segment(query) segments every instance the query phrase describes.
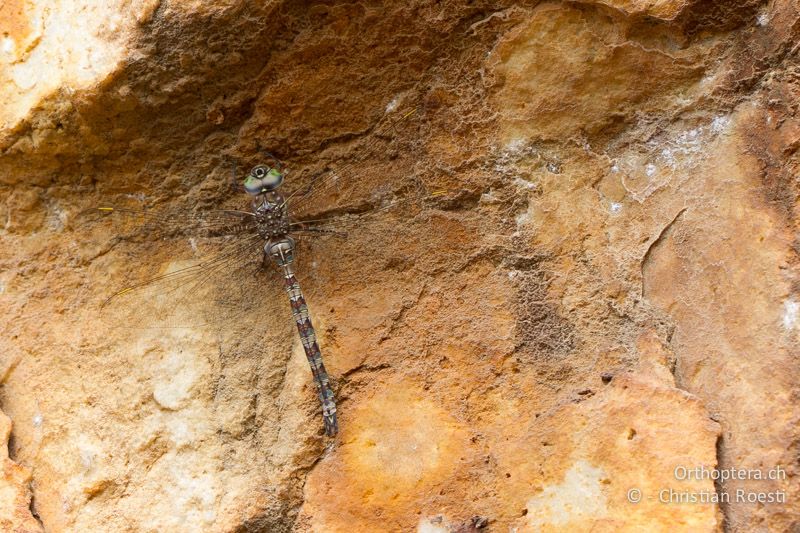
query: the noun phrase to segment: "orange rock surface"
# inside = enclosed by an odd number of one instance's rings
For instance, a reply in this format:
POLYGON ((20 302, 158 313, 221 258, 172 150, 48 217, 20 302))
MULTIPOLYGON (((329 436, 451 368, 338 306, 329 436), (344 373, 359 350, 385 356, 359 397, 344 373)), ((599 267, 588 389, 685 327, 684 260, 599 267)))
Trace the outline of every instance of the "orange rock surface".
POLYGON ((579 3, 445 2, 85 2, 28 0, 2 3, 0 14, 0 401, 4 464, 0 490, 0 530, 57 532, 130 531, 470 532, 475 531, 792 531, 800 523, 798 293, 799 5, 791 0, 769 2, 604 1, 579 3), (335 439, 324 438, 315 391, 278 273, 235 270, 193 290, 102 305, 106 298, 132 283, 194 264, 210 244, 168 226, 210 208, 243 209, 250 200, 231 186, 233 161, 240 175, 268 153, 284 162, 289 191, 333 168, 335 176, 313 201, 294 198, 291 209, 348 222, 346 235, 299 235, 297 270, 337 396, 341 431, 335 439), (97 216, 97 206, 147 207, 163 223, 149 232, 97 216), (701 472, 741 472, 718 481, 701 472))

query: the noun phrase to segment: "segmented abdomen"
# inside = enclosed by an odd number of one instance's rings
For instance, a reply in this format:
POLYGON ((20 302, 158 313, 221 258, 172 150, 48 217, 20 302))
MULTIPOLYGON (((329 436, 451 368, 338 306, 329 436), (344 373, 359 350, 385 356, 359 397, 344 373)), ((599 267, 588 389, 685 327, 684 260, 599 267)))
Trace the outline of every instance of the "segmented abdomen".
POLYGON ((294 274, 285 273, 285 288, 290 300, 293 316, 315 381, 319 390, 319 398, 322 406, 325 431, 328 436, 334 436, 338 431, 338 426, 335 401, 333 392, 329 384, 329 378, 323 363, 321 353, 317 342, 316 336, 300 286, 294 274))

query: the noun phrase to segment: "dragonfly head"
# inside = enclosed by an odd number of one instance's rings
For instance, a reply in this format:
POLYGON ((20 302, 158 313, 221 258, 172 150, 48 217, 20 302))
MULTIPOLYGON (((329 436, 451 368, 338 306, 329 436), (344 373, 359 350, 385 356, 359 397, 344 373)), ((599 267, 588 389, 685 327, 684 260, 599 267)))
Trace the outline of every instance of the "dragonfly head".
POLYGON ((278 169, 263 165, 256 165, 250 172, 244 182, 244 187, 247 193, 256 196, 267 192, 276 190, 283 183, 283 175, 278 169))

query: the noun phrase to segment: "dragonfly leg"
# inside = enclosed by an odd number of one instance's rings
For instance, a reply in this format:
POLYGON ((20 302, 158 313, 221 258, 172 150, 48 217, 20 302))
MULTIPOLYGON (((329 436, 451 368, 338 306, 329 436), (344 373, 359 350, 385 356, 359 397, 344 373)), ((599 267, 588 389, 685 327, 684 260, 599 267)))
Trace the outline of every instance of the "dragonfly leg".
POLYGON ((294 242, 289 236, 279 241, 267 243, 265 249, 275 263, 282 268, 285 282, 285 289, 289 298, 293 315, 314 380, 318 388, 318 394, 322 407, 324 425, 326 435, 333 437, 338 433, 338 426, 334 393, 330 386, 329 377, 323 363, 314 328, 299 283, 295 277, 293 261, 294 242))
POLYGON ((237 181, 237 164, 235 159, 231 161, 231 178, 229 184, 230 190, 240 190, 240 185, 237 181))

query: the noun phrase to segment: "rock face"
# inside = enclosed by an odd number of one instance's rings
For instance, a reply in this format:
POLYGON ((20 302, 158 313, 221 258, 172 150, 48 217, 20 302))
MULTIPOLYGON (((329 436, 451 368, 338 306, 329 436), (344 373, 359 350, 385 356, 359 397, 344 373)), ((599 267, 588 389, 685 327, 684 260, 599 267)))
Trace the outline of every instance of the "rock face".
POLYGON ((0 488, 0 530, 25 531, 792 531, 800 527, 798 293, 799 7, 796 2, 603 1, 578 4, 489 2, 320 3, 292 2, 43 2, 18 0, 0 5, 0 190, 3 227, 0 231, 0 403, 7 456, 0 488), (315 197, 289 202, 298 212, 348 222, 348 235, 300 233, 298 272, 339 402, 341 432, 334 440, 323 437, 318 402, 278 274, 225 263, 189 290, 142 293, 102 307, 113 292, 154 275, 178 271, 207 252, 209 243, 175 226, 210 208, 245 208, 249 199, 231 187, 231 173, 272 157, 286 164, 288 190, 314 183, 315 197), (96 207, 111 204, 148 208, 156 223, 145 230, 96 215, 96 207))
POLYGON ((31 479, 30 471, 9 459, 7 449, 8 442, 12 427, 11 420, 6 416, 0 413, 0 427, 3 445, 2 457, 3 465, 3 478, 0 487, 0 524, 4 531, 11 531, 23 533, 35 533, 43 531, 41 523, 32 516, 30 507, 31 501, 30 483, 31 479))

